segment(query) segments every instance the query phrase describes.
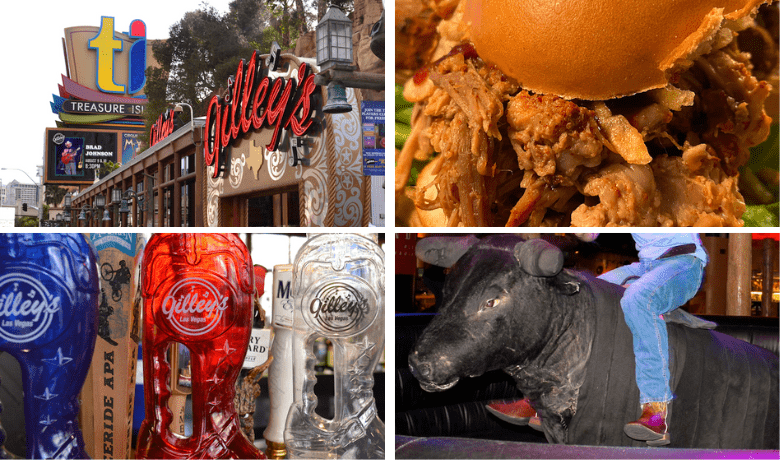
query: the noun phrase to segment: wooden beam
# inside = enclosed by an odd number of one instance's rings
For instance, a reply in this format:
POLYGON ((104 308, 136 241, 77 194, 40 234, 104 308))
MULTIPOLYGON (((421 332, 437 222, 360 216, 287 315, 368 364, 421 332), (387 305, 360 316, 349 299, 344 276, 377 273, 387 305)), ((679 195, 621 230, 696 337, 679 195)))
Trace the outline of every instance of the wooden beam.
POLYGON ((730 316, 751 316, 751 301, 750 296, 751 286, 750 286, 752 271, 752 234, 748 233, 733 233, 729 235, 729 252, 727 287, 727 299, 726 314, 730 316))

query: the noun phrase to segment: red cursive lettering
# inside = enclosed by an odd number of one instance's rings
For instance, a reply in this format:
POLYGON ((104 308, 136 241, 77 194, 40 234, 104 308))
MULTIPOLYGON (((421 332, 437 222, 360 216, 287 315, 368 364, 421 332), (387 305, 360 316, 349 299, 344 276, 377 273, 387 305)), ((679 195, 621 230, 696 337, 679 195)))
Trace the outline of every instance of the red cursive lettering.
POLYGON ((291 129, 296 136, 302 136, 307 132, 313 121, 310 116, 312 109, 312 96, 317 86, 314 82, 315 75, 308 73, 308 64, 304 63, 299 68, 299 75, 306 75, 305 79, 301 79, 301 95, 291 113, 295 114, 300 112, 299 118, 293 117, 290 118, 291 129))
POLYGON ((204 157, 207 165, 215 167, 213 177, 217 177, 224 168, 226 149, 238 139, 250 131, 273 127, 274 131, 270 142, 266 147, 269 151, 278 149, 282 129, 290 128, 294 134, 300 136, 306 134, 313 122, 313 100, 317 87, 314 83, 314 77, 309 66, 304 63, 298 68, 298 80, 273 79, 267 75, 257 78, 263 73, 263 60, 256 50, 247 64, 243 59, 239 64, 235 76, 229 80, 227 100, 214 96, 209 103, 206 115, 206 141, 204 145, 204 157))
POLYGON ((149 142, 151 146, 155 145, 173 132, 174 128, 174 113, 173 109, 168 109, 159 116, 157 120, 152 126, 150 130, 149 142))

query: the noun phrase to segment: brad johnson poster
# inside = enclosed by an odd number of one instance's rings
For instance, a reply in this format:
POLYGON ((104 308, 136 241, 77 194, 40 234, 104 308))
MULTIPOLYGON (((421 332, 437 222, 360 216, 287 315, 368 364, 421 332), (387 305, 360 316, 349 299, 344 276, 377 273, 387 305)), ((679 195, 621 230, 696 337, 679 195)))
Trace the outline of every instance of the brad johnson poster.
POLYGON ((46 145, 47 149, 45 171, 47 183, 78 184, 93 184, 95 177, 95 170, 99 169, 107 161, 118 162, 118 133, 96 130, 82 130, 47 128, 46 133, 46 145))

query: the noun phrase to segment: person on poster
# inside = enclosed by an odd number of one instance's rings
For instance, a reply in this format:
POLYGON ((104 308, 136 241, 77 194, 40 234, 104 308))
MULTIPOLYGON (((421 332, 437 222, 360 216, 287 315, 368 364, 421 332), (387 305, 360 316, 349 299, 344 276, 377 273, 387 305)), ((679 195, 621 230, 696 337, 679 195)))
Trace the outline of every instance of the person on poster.
POLYGON ((64 166, 64 170, 66 175, 76 175, 76 165, 78 162, 80 147, 74 149, 72 142, 68 140, 65 143, 65 147, 61 154, 61 161, 64 166))

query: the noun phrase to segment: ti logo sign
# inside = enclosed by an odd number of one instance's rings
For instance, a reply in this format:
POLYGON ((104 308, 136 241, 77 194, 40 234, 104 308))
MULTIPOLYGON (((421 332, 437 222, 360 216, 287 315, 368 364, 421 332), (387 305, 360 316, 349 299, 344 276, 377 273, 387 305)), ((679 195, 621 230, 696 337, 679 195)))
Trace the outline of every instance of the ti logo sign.
POLYGON ((130 25, 130 29, 127 35, 136 40, 131 46, 129 56, 128 85, 116 84, 114 77, 114 53, 123 49, 123 41, 114 37, 114 18, 102 16, 101 21, 101 28, 97 35, 88 42, 89 49, 95 50, 97 55, 96 76, 97 87, 104 92, 111 93, 134 94, 143 89, 146 79, 145 73, 146 67, 146 27, 144 22, 140 20, 133 20, 130 25))

